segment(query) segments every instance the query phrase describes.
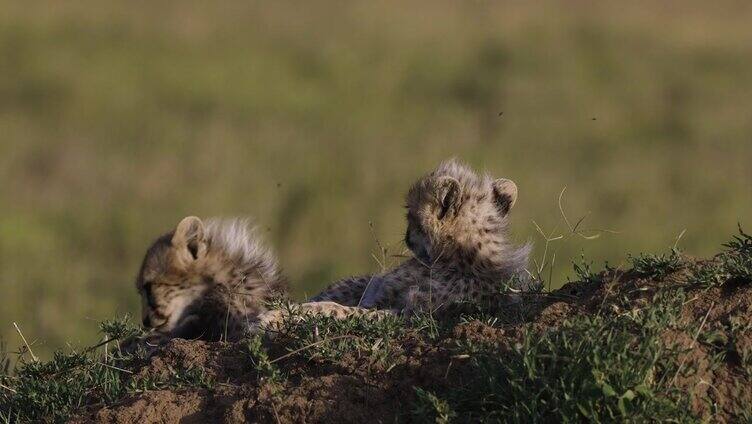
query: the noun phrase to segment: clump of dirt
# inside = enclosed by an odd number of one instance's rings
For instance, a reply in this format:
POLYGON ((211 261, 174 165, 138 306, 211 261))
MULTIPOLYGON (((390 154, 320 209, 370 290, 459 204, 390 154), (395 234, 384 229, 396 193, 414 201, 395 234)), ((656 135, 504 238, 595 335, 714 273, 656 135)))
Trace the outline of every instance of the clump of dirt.
MULTIPOLYGON (((599 315, 616 317, 638 315, 665 298, 677 308, 676 320, 667 324, 661 336, 661 348, 676 353, 677 360, 661 372, 661 382, 647 381, 654 386, 687 397, 689 409, 694 417, 722 422, 733 422, 743 418, 752 401, 752 286, 751 282, 704 285, 696 283, 693 271, 714 261, 698 261, 683 257, 681 268, 660 276, 648 276, 632 271, 607 270, 583 282, 570 283, 555 292, 527 297, 518 307, 524 310, 524 319, 495 321, 467 318, 444 324, 443 330, 433 332, 411 328, 398 330, 355 347, 343 347, 340 351, 320 350, 326 339, 299 347, 283 336, 263 342, 265 358, 253 353, 247 342, 229 343, 173 340, 133 370, 133 380, 170 378, 181 370, 201 370, 201 383, 198 388, 187 384, 174 389, 144 390, 112 404, 88 405, 72 422, 126 423, 201 422, 325 422, 330 423, 411 421, 419 418, 421 397, 419 388, 435 393, 452 393, 478 378, 479 370, 472 360, 477 349, 501 355, 520 349, 526 334, 545 334, 578 317, 599 315)), ((428 399, 440 413, 442 402, 428 399)))

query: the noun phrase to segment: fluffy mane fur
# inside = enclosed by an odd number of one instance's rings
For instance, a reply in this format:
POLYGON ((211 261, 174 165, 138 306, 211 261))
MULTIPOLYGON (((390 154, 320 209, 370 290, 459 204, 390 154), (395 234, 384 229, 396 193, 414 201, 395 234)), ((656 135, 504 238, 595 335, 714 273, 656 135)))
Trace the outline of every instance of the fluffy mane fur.
POLYGON ((238 268, 244 270, 257 269, 262 276, 277 277, 280 272, 279 265, 276 257, 267 247, 262 244, 256 228, 252 226, 250 220, 245 218, 210 218, 204 223, 209 250, 220 252, 238 268))

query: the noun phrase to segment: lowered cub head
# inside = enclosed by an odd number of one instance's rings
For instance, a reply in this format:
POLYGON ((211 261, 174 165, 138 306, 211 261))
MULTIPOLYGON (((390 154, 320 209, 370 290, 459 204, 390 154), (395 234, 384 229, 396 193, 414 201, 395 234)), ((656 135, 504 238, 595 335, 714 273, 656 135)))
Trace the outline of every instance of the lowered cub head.
POLYGON ((429 265, 445 261, 462 268, 472 267, 482 270, 495 270, 523 267, 527 262, 530 247, 516 248, 509 244, 507 235, 508 215, 517 200, 517 186, 513 181, 501 178, 495 179, 487 175, 478 175, 470 168, 454 159, 443 163, 434 171, 414 183, 407 196, 408 224, 405 240, 408 247, 419 260, 429 265))
POLYGON ((158 238, 147 251, 136 280, 136 287, 142 299, 142 320, 145 327, 170 336, 190 338, 215 338, 222 333, 221 325, 232 325, 249 315, 262 312, 265 301, 284 292, 285 285, 274 256, 259 244, 255 236, 244 221, 209 219, 206 224, 196 217, 187 217, 178 224, 175 230, 158 238))

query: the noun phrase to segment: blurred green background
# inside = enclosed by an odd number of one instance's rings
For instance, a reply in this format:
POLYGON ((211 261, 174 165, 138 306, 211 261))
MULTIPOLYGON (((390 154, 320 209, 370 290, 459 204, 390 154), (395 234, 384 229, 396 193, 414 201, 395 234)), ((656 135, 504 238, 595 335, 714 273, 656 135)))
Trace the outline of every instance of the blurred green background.
POLYGON ((543 245, 532 221, 549 231, 565 229, 557 204, 558 193, 566 186, 565 208, 571 221, 587 215, 586 226, 620 231, 589 242, 577 238, 555 243, 554 286, 562 284, 582 252, 599 263, 621 264, 628 253, 665 251, 686 228, 680 247, 692 255, 711 255, 735 230, 738 221, 752 225, 752 7, 749 1, 516 2, 455 1, 184 1, 29 1, 0 1, 0 334, 14 350, 20 343, 11 323, 18 322, 37 354, 47 355, 53 348, 93 343, 98 320, 139 309, 133 280, 146 246, 187 214, 255 217, 265 238, 275 247, 300 299, 339 277, 379 270, 377 239, 395 254, 403 248, 403 194, 414 179, 453 155, 495 175, 515 179, 521 190, 514 216, 515 239, 536 241, 536 258, 541 258, 543 245))

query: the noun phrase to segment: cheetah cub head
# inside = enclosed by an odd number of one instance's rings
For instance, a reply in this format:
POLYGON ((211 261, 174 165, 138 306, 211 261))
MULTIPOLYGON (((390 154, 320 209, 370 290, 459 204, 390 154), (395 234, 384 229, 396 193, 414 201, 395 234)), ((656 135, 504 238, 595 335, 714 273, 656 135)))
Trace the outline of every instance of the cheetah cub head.
POLYGON ((202 269, 206 266, 207 246, 205 229, 201 219, 194 217, 189 217, 182 220, 174 231, 167 233, 156 240, 147 251, 136 280, 136 287, 142 299, 142 319, 144 327, 153 329, 162 333, 170 333, 190 319, 190 306, 200 298, 208 288, 208 282, 204 281, 202 269))
POLYGON ((142 321, 144 326, 158 333, 172 337, 212 339, 227 331, 228 320, 234 322, 246 317, 251 317, 265 310, 265 302, 285 293, 286 283, 274 255, 262 245, 246 221, 234 219, 210 219, 205 222, 196 217, 187 217, 182 220, 175 229, 156 240, 147 251, 136 280, 136 287, 142 299, 142 321))
POLYGON ((431 265, 440 262, 460 262, 452 264, 461 267, 504 267, 517 266, 527 261, 529 247, 515 248, 508 243, 507 231, 509 214, 517 199, 517 185, 511 180, 476 174, 472 169, 454 159, 443 163, 434 171, 418 180, 410 189, 407 196, 407 219, 408 223, 405 240, 407 246, 421 262, 431 265))

